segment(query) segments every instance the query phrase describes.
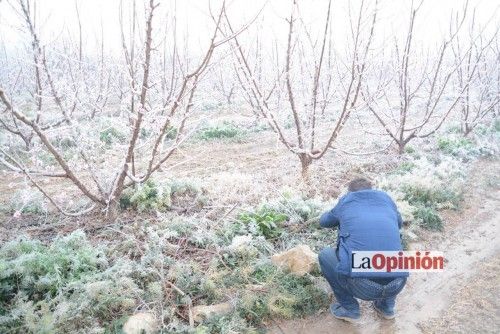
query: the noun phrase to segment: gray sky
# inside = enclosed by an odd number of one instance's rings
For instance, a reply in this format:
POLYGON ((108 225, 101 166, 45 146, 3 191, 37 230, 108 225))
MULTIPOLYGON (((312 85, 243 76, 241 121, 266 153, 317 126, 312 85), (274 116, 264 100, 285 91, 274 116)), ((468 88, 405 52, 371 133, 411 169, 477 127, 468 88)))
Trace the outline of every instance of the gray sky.
MULTIPOLYGON (((95 50, 96 39, 100 38, 102 28, 106 48, 110 53, 120 49, 120 39, 119 16, 120 0, 37 0, 37 17, 43 41, 47 45, 69 36, 76 37, 78 32, 75 7, 79 8, 86 50, 95 50)), ((209 15, 209 0, 162 0, 159 9, 159 16, 155 24, 157 35, 163 29, 168 29, 171 21, 167 18, 175 12, 178 25, 178 36, 189 44, 190 49, 196 50, 203 46, 213 25, 209 15)), ((244 25, 265 5, 264 9, 254 28, 260 25, 265 33, 266 38, 285 41, 287 28, 285 18, 290 14, 291 0, 233 0, 228 2, 230 17, 235 24, 244 25)), ((416 27, 417 39, 429 45, 435 44, 447 31, 450 13, 463 7, 465 0, 425 0, 416 27)), ((408 12, 411 4, 411 0, 381 0, 377 33, 378 38, 387 38, 395 32, 400 33, 407 29, 408 12)), ((0 40, 10 49, 15 48, 23 38, 19 26, 20 20, 9 4, 18 0, 2 0, 0 4, 0 40)), ((499 25, 499 0, 469 0, 469 8, 476 8, 476 21, 480 24, 485 24, 494 16, 490 24, 490 30, 499 25)), ((299 5, 306 24, 310 25, 313 32, 322 25, 327 4, 327 0, 301 0, 299 5)), ((333 26, 338 45, 342 45, 342 41, 347 33, 347 8, 348 0, 333 0, 333 26)), ((136 0, 140 19, 144 14, 143 0, 136 0)), ((219 9, 220 0, 211 0, 212 9, 219 9)), ((124 7, 130 8, 133 0, 123 0, 124 7)), ((357 4, 358 0, 350 3, 357 4)), ((367 0, 371 4, 375 1, 367 0)))

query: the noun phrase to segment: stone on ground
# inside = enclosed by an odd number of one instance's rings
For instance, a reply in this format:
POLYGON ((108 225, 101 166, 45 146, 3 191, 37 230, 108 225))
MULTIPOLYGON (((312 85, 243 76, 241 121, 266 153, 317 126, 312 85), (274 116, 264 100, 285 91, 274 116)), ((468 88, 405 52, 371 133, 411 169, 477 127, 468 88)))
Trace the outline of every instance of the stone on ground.
POLYGON ((237 250, 251 243, 253 239, 251 235, 243 235, 241 236, 235 236, 232 241, 230 245, 229 244, 228 249, 233 250, 237 250))
POLYGON ((233 305, 228 302, 218 304, 210 305, 199 305, 194 307, 192 311, 193 313, 193 317, 194 321, 198 322, 202 322, 204 320, 214 316, 220 316, 228 314, 233 310, 233 305))
POLYGON ((154 315, 150 313, 142 312, 133 315, 129 317, 123 327, 123 332, 126 334, 143 334, 141 333, 148 334, 156 332, 156 321, 154 315))
POLYGON ((298 275, 303 275, 312 271, 317 267, 318 259, 317 254, 312 251, 308 245, 299 245, 289 250, 278 254, 276 254, 271 257, 271 261, 276 265, 285 268, 298 275))

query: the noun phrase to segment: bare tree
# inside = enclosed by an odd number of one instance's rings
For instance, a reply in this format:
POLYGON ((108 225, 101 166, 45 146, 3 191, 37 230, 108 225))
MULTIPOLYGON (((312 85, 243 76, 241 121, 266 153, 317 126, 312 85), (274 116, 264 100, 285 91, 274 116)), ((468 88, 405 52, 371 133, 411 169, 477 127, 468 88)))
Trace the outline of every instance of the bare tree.
POLYGON ((223 66, 217 66, 213 68, 212 78, 213 82, 213 88, 223 99, 224 97, 224 102, 228 105, 232 105, 234 97, 236 92, 236 88, 237 82, 232 76, 233 72, 229 70, 223 66))
MULTIPOLYGON (((325 10, 325 18, 319 36, 316 40, 305 24, 296 0, 292 0, 292 8, 287 22, 288 30, 286 48, 281 55, 278 41, 274 43, 273 59, 270 63, 274 71, 271 78, 261 78, 255 71, 256 65, 251 63, 249 52, 238 38, 232 39, 233 51, 239 81, 248 101, 256 113, 265 119, 276 134, 280 142, 291 152, 299 158, 303 178, 307 180, 309 168, 314 160, 322 158, 336 140, 350 116, 354 112, 360 107, 360 90, 368 64, 368 58, 375 28, 377 13, 377 2, 373 7, 370 20, 364 19, 370 7, 362 0, 355 16, 351 18, 348 53, 346 59, 341 60, 334 47, 331 28, 332 1, 328 1, 328 6, 325 10), (317 133, 322 124, 327 124, 327 135, 323 138, 317 133), (289 123, 294 130, 293 134, 286 130, 289 123), (287 102, 281 103, 282 97, 287 102)), ((226 14, 225 19, 228 34, 235 33, 231 23, 226 14)), ((251 45, 246 48, 253 49, 251 45)))
POLYGON ((455 78, 456 86, 457 91, 463 92, 458 107, 460 111, 462 133, 466 136, 470 134, 475 128, 491 115, 500 102, 500 95, 498 77, 500 71, 498 54, 494 53, 493 42, 498 40, 498 34, 499 28, 495 29, 491 38, 487 39, 484 36, 484 30, 477 26, 474 12, 468 33, 468 41, 462 43, 461 39, 457 38, 453 44, 453 49, 457 70, 455 78))
MULTIPOLYGON (((10 169, 25 174, 35 187, 39 189, 57 209, 68 215, 78 215, 99 206, 112 219, 116 217, 120 198, 125 188, 147 181, 172 155, 189 134, 186 130, 186 121, 192 108, 194 95, 200 80, 207 68, 217 47, 225 43, 234 36, 228 36, 218 39, 219 26, 223 16, 223 9, 218 12, 214 29, 204 53, 194 65, 182 61, 175 46, 171 55, 157 50, 153 43, 153 28, 158 5, 156 0, 145 1, 144 38, 140 46, 135 31, 138 17, 135 2, 132 9, 132 31, 128 45, 124 32, 122 36, 124 56, 124 67, 119 67, 118 72, 126 73, 121 86, 103 85, 115 89, 97 100, 106 100, 110 97, 115 97, 113 108, 124 109, 119 113, 125 117, 120 125, 126 130, 122 143, 105 152, 103 157, 92 153, 100 146, 85 131, 91 132, 96 124, 96 117, 101 116, 106 120, 109 114, 98 113, 82 101, 81 94, 89 89, 82 89, 78 78, 89 74, 82 65, 82 42, 78 43, 76 61, 68 61, 63 69, 60 59, 50 59, 51 53, 46 51, 33 24, 32 0, 18 0, 12 4, 19 11, 32 41, 35 72, 44 77, 32 97, 37 108, 37 113, 27 112, 20 106, 23 97, 14 95, 18 87, 0 88, 0 102, 4 107, 1 120, 12 119, 13 123, 22 126, 22 132, 9 128, 11 133, 21 136, 31 131, 41 147, 29 153, 33 155, 47 153, 54 159, 56 165, 46 170, 35 169, 13 149, 1 148, 0 161, 10 169), (39 175, 66 178, 91 204, 80 212, 66 210, 53 198, 38 179, 39 175), (76 147, 74 157, 68 157, 48 129, 57 129, 57 133, 67 133, 76 147), (173 126, 176 130, 175 138, 168 142, 168 147, 164 149, 165 137, 173 126), (42 100, 42 89, 45 93, 42 100)), ((123 75, 107 74, 102 70, 103 79, 96 80, 100 86, 123 75)), ((177 37, 174 33, 169 35, 169 44, 177 46, 177 37)), ((73 55, 65 54, 65 59, 73 55)))
MULTIPOLYGON (((35 16, 32 10, 31 2, 20 2, 19 10, 24 18, 24 23, 31 36, 30 47, 34 71, 34 83, 30 80, 19 82, 19 85, 32 86, 26 89, 26 90, 31 92, 31 95, 34 99, 36 111, 36 115, 34 119, 35 124, 39 124, 41 119, 41 114, 44 102, 43 98, 44 90, 44 86, 42 80, 42 51, 37 33, 37 28, 35 16)), ((30 129, 26 129, 21 126, 16 118, 12 117, 9 119, 0 119, 0 125, 7 131, 20 137, 28 150, 31 146, 34 132, 30 129)))
POLYGON ((458 103, 465 87, 460 91, 450 93, 452 77, 458 69, 458 64, 450 64, 448 60, 451 50, 451 46, 464 22, 467 9, 466 5, 461 16, 457 21, 456 27, 451 32, 449 37, 443 40, 436 53, 418 55, 414 49, 415 33, 415 22, 423 1, 421 1, 416 7, 412 1, 408 22, 408 28, 402 45, 396 40, 394 44, 394 52, 389 64, 384 64, 380 72, 379 79, 382 83, 378 82, 376 89, 371 89, 369 84, 363 85, 362 96, 367 103, 369 109, 382 126, 387 135, 396 143, 399 154, 403 153, 406 145, 414 138, 425 138, 435 133, 443 124, 458 103))

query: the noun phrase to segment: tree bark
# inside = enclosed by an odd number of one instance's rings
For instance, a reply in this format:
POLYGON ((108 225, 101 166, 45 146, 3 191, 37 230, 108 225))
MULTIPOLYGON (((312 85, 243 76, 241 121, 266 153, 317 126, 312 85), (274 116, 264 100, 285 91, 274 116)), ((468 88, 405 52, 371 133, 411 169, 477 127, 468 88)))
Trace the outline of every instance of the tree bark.
POLYGON ((308 155, 306 153, 302 153, 300 154, 299 155, 299 159, 301 163, 301 173, 302 179, 306 182, 308 182, 310 178, 309 169, 309 168, 312 163, 312 158, 308 155))

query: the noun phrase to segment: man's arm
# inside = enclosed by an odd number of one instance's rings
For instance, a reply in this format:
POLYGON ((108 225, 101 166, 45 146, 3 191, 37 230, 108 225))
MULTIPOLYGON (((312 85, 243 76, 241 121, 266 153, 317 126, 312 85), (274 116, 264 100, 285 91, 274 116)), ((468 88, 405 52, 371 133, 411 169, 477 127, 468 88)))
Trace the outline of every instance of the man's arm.
POLYGON ((402 217, 400 213, 397 209, 396 207, 398 219, 398 225, 399 229, 401 229, 403 225, 403 222, 402 217))
POLYGON ((343 198, 341 198, 337 204, 333 209, 322 214, 320 218, 320 226, 326 228, 332 228, 338 226, 340 222, 339 213, 343 198))
POLYGON ((398 228, 401 229, 403 225, 403 220, 401 215, 398 209, 396 202, 386 193, 388 200, 389 205, 392 206, 393 210, 395 210, 397 216, 397 220, 398 228))

